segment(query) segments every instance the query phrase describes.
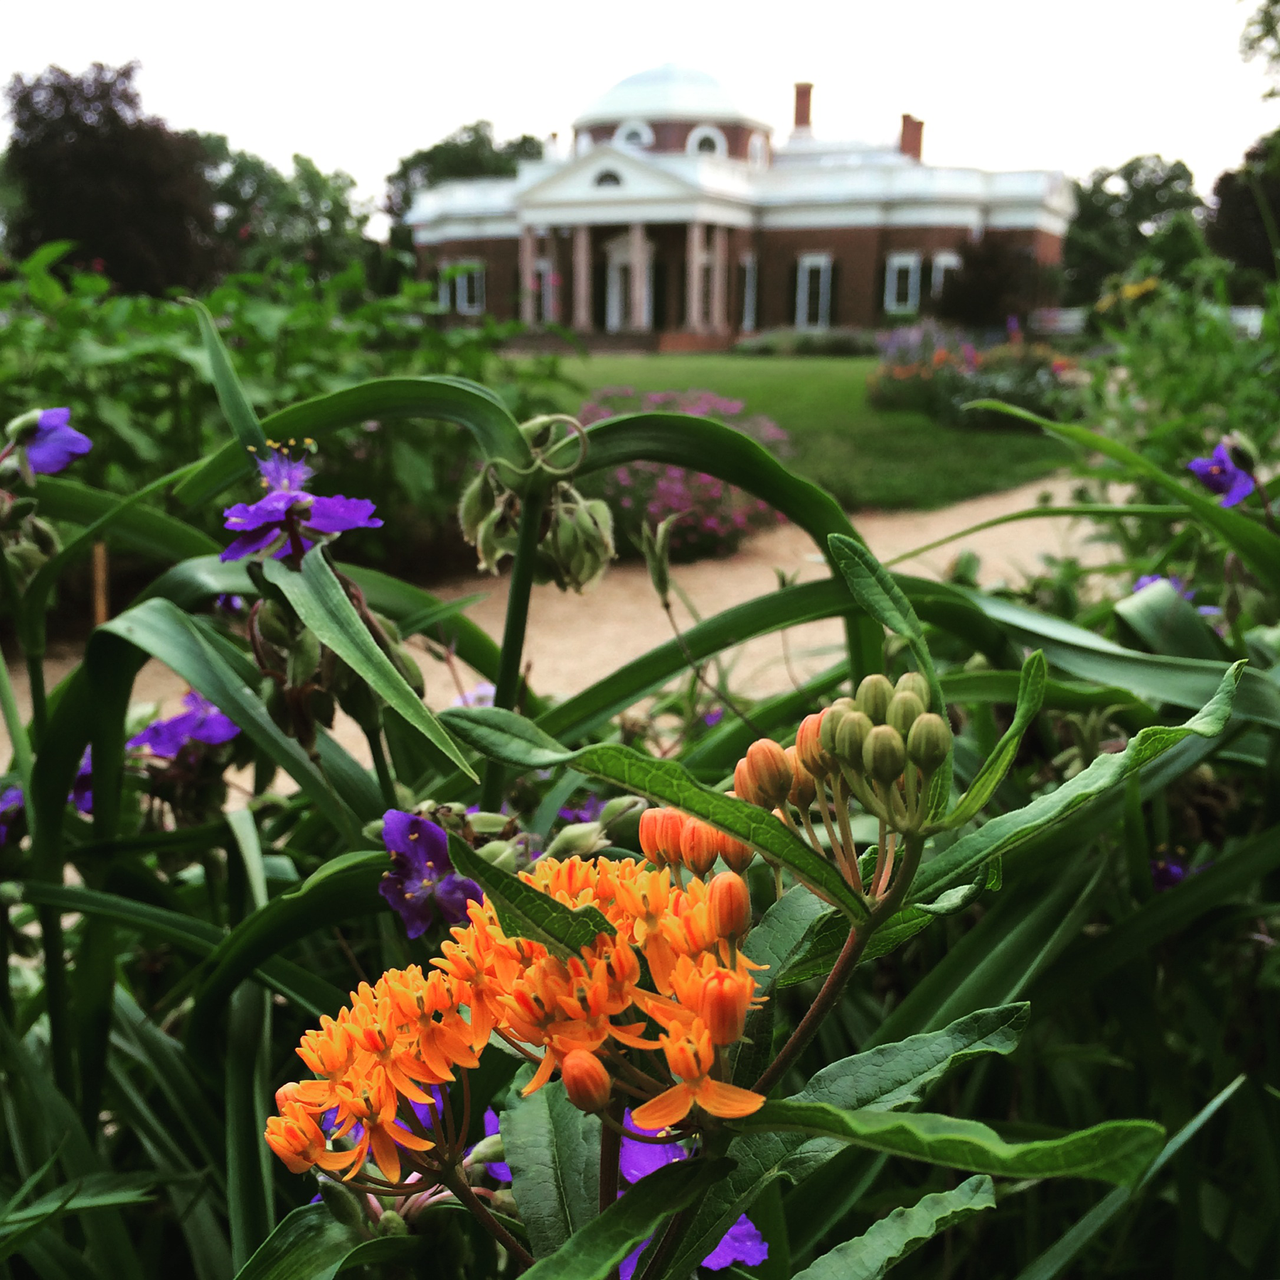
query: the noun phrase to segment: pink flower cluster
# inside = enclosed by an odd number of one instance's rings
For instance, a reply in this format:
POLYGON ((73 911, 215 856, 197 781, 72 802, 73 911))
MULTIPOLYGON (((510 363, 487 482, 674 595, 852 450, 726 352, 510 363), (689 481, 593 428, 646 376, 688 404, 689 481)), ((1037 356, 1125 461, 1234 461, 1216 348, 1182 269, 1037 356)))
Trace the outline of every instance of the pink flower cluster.
MULTIPOLYGON (((732 555, 747 534, 783 519, 765 503, 709 474, 648 461, 623 465, 597 479, 597 488, 613 509, 615 523, 638 548, 642 524, 656 525, 673 514, 680 517, 672 528, 670 550, 673 561, 732 555)), ((705 390, 650 392, 641 394, 631 387, 601 388, 592 399, 582 405, 577 416, 584 426, 622 414, 636 412, 671 412, 713 418, 744 433, 773 453, 784 453, 789 435, 764 415, 744 415, 745 403, 705 390)))

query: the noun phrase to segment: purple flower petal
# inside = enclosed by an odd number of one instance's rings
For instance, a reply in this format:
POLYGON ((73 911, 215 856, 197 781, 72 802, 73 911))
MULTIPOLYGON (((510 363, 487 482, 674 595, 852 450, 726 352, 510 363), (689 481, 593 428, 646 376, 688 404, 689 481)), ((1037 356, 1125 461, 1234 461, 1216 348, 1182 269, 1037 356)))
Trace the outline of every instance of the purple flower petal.
POLYGON ((174 717, 156 720, 127 742, 128 747, 148 749, 155 756, 170 759, 177 756, 192 740, 209 745, 220 745, 236 737, 240 730, 227 716, 195 690, 191 690, 184 698, 185 711, 174 717))
MULTIPOLYGON (((680 1144, 675 1142, 659 1144, 637 1141, 624 1135, 621 1144, 619 1166, 622 1177, 629 1183, 634 1183, 668 1164, 679 1162, 688 1158, 688 1154, 680 1144)), ((630 1108, 624 1112, 624 1130, 649 1137, 657 1137, 660 1131, 641 1129, 633 1123, 630 1108)))
POLYGON ((291 510, 296 508, 299 519, 305 518, 309 495, 274 490, 252 504, 236 503, 223 511, 225 527, 233 531, 253 531, 268 525, 280 525, 291 510))
POLYGON ((69 407, 42 410, 33 434, 23 444, 30 470, 37 474, 55 474, 61 471, 76 457, 86 455, 92 449, 92 442, 84 434, 69 426, 70 412, 69 407))
POLYGON ((1216 494, 1222 495, 1220 505, 1227 507, 1236 505, 1255 489, 1255 483, 1250 473, 1235 462, 1224 440, 1215 447, 1211 456, 1207 458, 1194 458, 1187 467, 1207 489, 1216 494))
POLYGON ((219 556, 221 562, 235 561, 271 548, 277 543, 282 543, 287 549, 287 537, 282 528, 272 525, 261 531, 246 533, 233 541, 219 556))
POLYGON ((92 747, 87 747, 82 757, 69 798, 79 812, 83 814, 93 813, 92 776, 92 747))
POLYGON ((24 795, 21 786, 9 786, 0 793, 0 845, 7 843, 12 829, 24 811, 24 795))
MULTIPOLYGON (((489 1161, 485 1166, 488 1174, 498 1181, 504 1183, 509 1183, 513 1181, 513 1176, 508 1163, 500 1161, 489 1161)), ((484 1111, 483 1122, 485 1135, 490 1137, 500 1134, 500 1119, 494 1108, 490 1107, 484 1111)))
POLYGON ((314 473, 312 469, 304 459, 294 459, 284 450, 275 450, 270 455, 256 459, 260 473, 272 491, 283 491, 302 492, 314 473))
POLYGON ((454 873, 448 857, 447 838, 442 828, 419 815, 389 809, 384 815, 383 841, 391 857, 391 869, 385 873, 379 886, 379 893, 401 917, 410 938, 421 936, 434 920, 437 906, 447 915, 459 920, 465 915, 465 904, 474 888, 474 896, 480 897, 478 886, 454 873))
POLYGON ((737 1261, 752 1266, 757 1265, 768 1259, 768 1246, 751 1220, 743 1214, 731 1227, 715 1248, 700 1264, 710 1270, 720 1270, 737 1261))
POLYGON ((316 497, 312 499, 311 508, 303 523, 308 530, 321 534, 342 532, 358 528, 380 528, 384 524, 382 520, 373 516, 375 505, 371 500, 348 498, 339 495, 332 497, 316 497))

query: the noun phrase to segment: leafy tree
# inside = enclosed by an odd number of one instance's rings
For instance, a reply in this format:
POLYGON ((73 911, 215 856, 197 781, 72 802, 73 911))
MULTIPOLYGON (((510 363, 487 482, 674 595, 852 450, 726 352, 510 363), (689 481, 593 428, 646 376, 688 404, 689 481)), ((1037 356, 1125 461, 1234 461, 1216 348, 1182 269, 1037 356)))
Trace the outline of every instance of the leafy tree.
POLYGON ((399 222, 411 206, 414 190, 452 179, 491 176, 514 176, 520 159, 542 159, 542 144, 537 138, 526 134, 498 145, 494 143, 491 123, 482 120, 460 128, 448 137, 426 149, 417 151, 402 160, 394 173, 388 176, 388 190, 385 211, 399 222))
POLYGON ((1192 173, 1182 161, 1167 162, 1157 155, 1135 157, 1117 169, 1095 169, 1087 185, 1075 183, 1077 211, 1064 240, 1063 260, 1067 305, 1090 304, 1098 298, 1108 277, 1125 272, 1148 249, 1151 236, 1177 211, 1201 208, 1204 203, 1194 191, 1192 173))
POLYGON ((307 156, 293 156, 293 173, 287 177, 259 156, 233 149, 222 135, 194 135, 205 150, 213 197, 213 206, 224 265, 229 269, 261 271, 273 260, 304 264, 317 278, 328 278, 366 255, 369 245, 363 234, 369 214, 351 199, 355 181, 341 170, 325 175, 307 156))
MULTIPOLYGON (((1247 62, 1258 56, 1264 58, 1272 75, 1280 74, 1280 0, 1262 0, 1246 24, 1241 40, 1241 53, 1247 62)), ((1280 97, 1280 90, 1273 86, 1264 97, 1280 97)))
POLYGON ((208 283, 217 266, 212 201, 202 148, 189 136, 172 132, 161 120, 144 115, 133 81, 138 63, 114 69, 97 62, 79 77, 53 66, 29 81, 17 74, 5 90, 14 128, 5 167, 21 201, 7 234, 8 248, 18 258, 53 240, 73 240, 77 245, 76 262, 99 261, 107 274, 128 292, 160 294, 175 286, 194 290, 208 283))
POLYGON ((1234 290, 1240 298, 1259 291, 1263 281, 1275 278, 1277 267, 1275 248, 1280 246, 1276 227, 1280 220, 1280 129, 1257 141, 1247 152, 1239 169, 1224 172, 1214 185, 1215 206, 1206 228, 1208 243, 1214 251, 1234 264, 1241 279, 1234 290))

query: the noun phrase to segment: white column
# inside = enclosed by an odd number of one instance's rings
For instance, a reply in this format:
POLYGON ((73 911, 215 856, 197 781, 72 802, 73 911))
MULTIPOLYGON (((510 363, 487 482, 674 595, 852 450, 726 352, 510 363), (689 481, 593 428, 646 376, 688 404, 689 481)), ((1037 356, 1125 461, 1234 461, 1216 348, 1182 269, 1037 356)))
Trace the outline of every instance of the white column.
POLYGON ((586 333, 592 330, 591 300, 592 290, 590 243, 590 228, 584 225, 573 228, 573 326, 576 331, 586 333))
POLYGON ((712 234, 711 313, 711 328, 715 334, 727 334, 729 330, 728 317, 728 229, 722 225, 713 227, 712 234))
POLYGON ((703 224, 691 220, 687 229, 686 266, 686 330, 697 334, 703 331, 703 300, 702 277, 705 237, 703 224))
POLYGON ((561 287, 561 250, 557 231, 554 227, 549 230, 546 240, 546 255, 550 268, 550 278, 547 288, 548 295, 546 313, 547 323, 560 324, 562 314, 561 287))
POLYGON ((518 254, 518 269, 520 293, 519 306, 521 322, 531 326, 535 320, 535 300, 534 296, 535 280, 535 245, 533 228, 525 225, 521 230, 518 254))
POLYGON ((631 287, 630 328, 635 331, 645 331, 649 330, 648 267, 648 249, 643 223, 632 223, 629 232, 629 250, 631 287))

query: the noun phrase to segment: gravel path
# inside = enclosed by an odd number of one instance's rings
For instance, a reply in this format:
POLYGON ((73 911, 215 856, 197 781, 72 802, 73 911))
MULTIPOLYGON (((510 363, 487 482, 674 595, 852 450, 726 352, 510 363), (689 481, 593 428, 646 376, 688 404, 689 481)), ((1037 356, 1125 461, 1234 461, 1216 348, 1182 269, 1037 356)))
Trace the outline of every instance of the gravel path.
MULTIPOLYGON (((584 596, 560 593, 553 585, 534 588, 525 659, 531 663, 531 683, 541 694, 568 697, 671 636, 670 627, 641 563, 613 566, 599 585, 584 596)), ((675 567, 673 577, 704 617, 777 588, 777 571, 802 581, 825 577, 826 570, 808 536, 787 524, 754 537, 734 558, 675 567)), ((897 566, 908 572, 938 578, 962 548, 981 556, 983 584, 1018 580, 1039 570, 1043 555, 1075 554, 1091 564, 1105 559, 1104 549, 1087 543, 1088 527, 1082 521, 1051 517, 1013 523, 978 533, 897 566)), ((1032 506, 1047 491, 1055 503, 1070 501, 1071 480, 1056 477, 933 512, 861 513, 854 522, 877 556, 886 561, 977 523, 1032 506)), ((781 639, 776 634, 750 642, 739 649, 730 686, 749 688, 757 695, 782 691, 792 683, 781 639)), ((801 679, 831 664, 842 637, 841 623, 833 620, 793 628, 787 634, 791 671, 801 679)), ((475 575, 439 586, 437 593, 448 600, 480 591, 488 593, 469 610, 469 616, 496 639, 501 635, 508 581, 475 575)), ((134 688, 135 702, 158 703, 171 715, 186 688, 182 680, 154 660, 143 667, 134 688)), ((429 706, 446 706, 459 692, 452 673, 420 651, 429 706)), ((80 659, 78 649, 52 654, 45 667, 50 688, 80 659)), ((364 742, 354 725, 339 723, 339 738, 367 761, 364 742)), ((25 670, 19 665, 9 669, 24 715, 30 709, 25 670)), ((682 626, 691 619, 680 609, 682 626)))

